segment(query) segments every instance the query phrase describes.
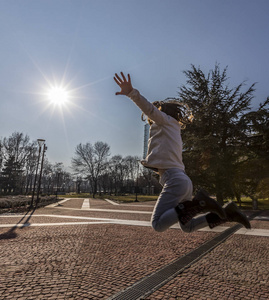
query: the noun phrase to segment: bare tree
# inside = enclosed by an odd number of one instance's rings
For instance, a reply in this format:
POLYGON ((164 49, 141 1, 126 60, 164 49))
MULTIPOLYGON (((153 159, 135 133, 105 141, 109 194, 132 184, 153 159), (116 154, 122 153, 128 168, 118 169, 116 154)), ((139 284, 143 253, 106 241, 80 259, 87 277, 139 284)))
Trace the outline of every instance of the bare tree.
POLYGON ((3 158, 6 160, 11 157, 14 157, 14 160, 20 164, 20 165, 24 165, 29 154, 30 139, 28 135, 23 136, 25 135, 23 133, 15 132, 9 137, 3 139, 3 158))
POLYGON ((128 179, 135 181, 137 176, 137 173, 139 168, 140 160, 138 156, 128 156, 124 158, 124 160, 128 170, 128 179))
POLYGON ((28 194, 31 190, 32 185, 33 187, 34 176, 35 170, 36 172, 37 160, 37 147, 36 142, 29 145, 28 150, 28 154, 25 163, 25 194, 28 194))
POLYGON ((75 151, 75 155, 72 159, 72 166, 73 170, 79 174, 82 174, 88 179, 92 189, 94 198, 97 192, 98 181, 99 177, 103 174, 106 168, 107 164, 107 159, 110 154, 110 148, 107 143, 99 141, 92 145, 91 143, 81 144, 81 143, 77 146, 75 151))
POLYGON ((123 190, 121 189, 123 188, 124 180, 127 179, 128 168, 127 167, 126 162, 122 157, 121 155, 115 155, 110 159, 109 164, 110 174, 113 180, 114 190, 115 188, 115 194, 116 194, 123 190))
POLYGON ((54 192, 54 181, 53 166, 46 158, 44 161, 43 170, 43 174, 42 181, 43 189, 44 193, 51 194, 55 193, 54 192))
POLYGON ((59 192, 61 191, 62 193, 62 190, 64 182, 64 176, 65 170, 64 172, 64 167, 63 163, 59 162, 61 163, 56 163, 52 166, 53 174, 53 184, 56 194, 56 198, 59 192))
MULTIPOLYGON (((14 132, 11 136, 7 138, 5 137, 0 143, 0 165, 3 169, 3 165, 6 165, 5 172, 7 172, 7 167, 11 173, 9 177, 14 179, 12 184, 13 188, 13 192, 21 192, 22 194, 24 188, 28 189, 27 188, 28 177, 30 158, 35 150, 35 143, 30 142, 29 136, 18 132, 14 132)), ((8 177, 5 174, 4 177, 8 177)))
POLYGON ((128 156, 124 158, 124 162, 126 166, 127 172, 127 180, 126 184, 127 186, 127 190, 131 190, 130 191, 136 187, 137 186, 140 169, 140 160, 138 156, 128 156))

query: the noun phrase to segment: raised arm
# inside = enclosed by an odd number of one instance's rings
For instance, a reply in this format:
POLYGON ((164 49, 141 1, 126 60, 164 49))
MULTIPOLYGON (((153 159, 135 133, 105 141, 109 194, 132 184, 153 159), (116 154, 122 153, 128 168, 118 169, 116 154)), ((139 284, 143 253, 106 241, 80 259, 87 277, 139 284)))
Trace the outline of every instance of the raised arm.
POLYGON ((138 90, 132 88, 131 79, 129 73, 127 76, 128 80, 126 78, 122 72, 120 73, 121 77, 117 74, 115 74, 114 79, 117 84, 121 89, 121 91, 120 92, 116 92, 116 95, 123 95, 127 96, 132 99, 135 104, 143 111, 145 115, 149 117, 151 120, 160 125, 165 123, 168 122, 170 117, 156 108, 156 107, 140 94, 138 90))
POLYGON ((123 95, 127 96, 133 89, 131 82, 131 79, 129 74, 126 76, 128 76, 128 80, 127 81, 122 71, 121 74, 122 78, 119 77, 117 73, 115 74, 114 79, 117 84, 121 89, 121 91, 120 92, 116 92, 116 95, 123 95))

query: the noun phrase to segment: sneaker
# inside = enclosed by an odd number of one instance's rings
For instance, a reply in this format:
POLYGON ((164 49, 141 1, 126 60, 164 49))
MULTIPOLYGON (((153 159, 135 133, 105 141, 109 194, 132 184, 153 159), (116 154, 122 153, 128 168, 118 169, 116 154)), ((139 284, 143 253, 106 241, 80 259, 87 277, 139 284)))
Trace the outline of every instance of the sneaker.
POLYGON ((236 222, 242 224, 245 228, 250 229, 251 229, 251 226, 249 221, 247 217, 238 207, 234 202, 230 202, 226 204, 223 207, 225 211, 227 216, 227 220, 231 222, 236 222))
POLYGON ((226 215, 225 211, 219 203, 215 200, 209 197, 208 195, 204 190, 200 190, 195 196, 193 200, 194 202, 198 202, 200 207, 202 207, 202 212, 211 212, 216 214, 222 219, 226 219, 226 215))

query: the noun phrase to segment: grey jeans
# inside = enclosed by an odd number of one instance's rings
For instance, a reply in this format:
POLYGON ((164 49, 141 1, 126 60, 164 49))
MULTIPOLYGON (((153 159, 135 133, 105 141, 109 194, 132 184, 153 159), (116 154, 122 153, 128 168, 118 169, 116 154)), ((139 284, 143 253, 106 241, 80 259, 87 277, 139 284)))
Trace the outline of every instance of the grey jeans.
MULTIPOLYGON (((161 232, 166 230, 173 225, 179 222, 179 220, 175 208, 180 202, 188 201, 192 200, 193 187, 192 183, 190 179, 183 170, 176 168, 172 168, 165 171, 160 178, 160 183, 163 187, 161 192, 156 203, 151 220, 152 226, 156 231, 161 232)), ((192 219, 191 221, 184 225, 180 224, 182 230, 186 232, 192 232, 204 227, 209 226, 204 215, 192 219)))

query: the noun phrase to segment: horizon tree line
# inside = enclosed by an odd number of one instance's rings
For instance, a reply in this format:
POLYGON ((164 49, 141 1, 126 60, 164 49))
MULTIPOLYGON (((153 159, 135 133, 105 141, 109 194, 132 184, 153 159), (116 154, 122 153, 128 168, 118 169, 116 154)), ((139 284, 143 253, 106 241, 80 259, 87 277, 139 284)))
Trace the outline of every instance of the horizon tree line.
MULTIPOLYGON (((64 164, 60 162, 52 164, 45 157, 43 168, 41 186, 41 192, 44 194, 52 194, 76 192, 77 193, 91 193, 94 198, 97 193, 121 194, 119 193, 135 193, 138 185, 140 188, 140 193, 149 193, 153 185, 158 192, 158 183, 156 179, 149 177, 146 170, 143 171, 139 164, 139 156, 127 156, 115 155, 110 158, 110 148, 107 143, 99 141, 92 145, 89 142, 84 145, 80 144, 76 147, 74 158, 72 160, 72 165, 73 173, 66 171, 64 164)), ((38 160, 38 145, 36 141, 30 141, 29 136, 15 131, 11 136, 0 139, 0 195, 19 194, 31 195, 33 189, 38 160)), ((38 175, 40 171, 40 163, 39 161, 38 175)))

